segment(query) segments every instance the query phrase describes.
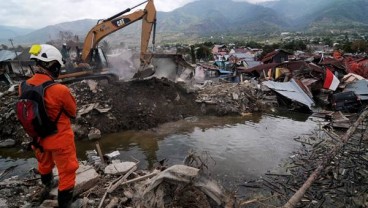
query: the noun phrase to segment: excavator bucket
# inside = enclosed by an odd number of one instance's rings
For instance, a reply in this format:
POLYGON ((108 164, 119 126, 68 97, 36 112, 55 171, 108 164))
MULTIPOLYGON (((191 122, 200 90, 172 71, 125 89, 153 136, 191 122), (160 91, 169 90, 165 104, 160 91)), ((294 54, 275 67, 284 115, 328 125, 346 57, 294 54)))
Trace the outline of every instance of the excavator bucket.
POLYGON ((161 78, 163 77, 175 82, 180 81, 189 81, 193 77, 194 71, 194 67, 190 64, 183 58, 182 54, 153 54, 150 66, 154 70, 146 69, 145 73, 137 72, 135 76, 137 78, 141 78, 154 77, 161 78), (149 74, 153 72, 153 74, 149 74))
POLYGON ((149 66, 142 66, 137 70, 139 71, 135 73, 133 77, 133 79, 142 79, 148 77, 149 77, 155 74, 155 70, 153 65, 151 64, 147 65, 149 66))

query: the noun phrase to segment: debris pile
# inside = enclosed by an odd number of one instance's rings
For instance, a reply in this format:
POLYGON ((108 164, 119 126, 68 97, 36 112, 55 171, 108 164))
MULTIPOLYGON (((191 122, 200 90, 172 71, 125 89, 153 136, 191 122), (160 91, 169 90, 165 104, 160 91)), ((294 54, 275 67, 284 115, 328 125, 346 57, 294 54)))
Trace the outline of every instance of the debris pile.
POLYGON ((241 204, 266 204, 270 206, 301 207, 347 207, 364 207, 368 206, 366 191, 368 187, 366 180, 368 176, 367 170, 368 166, 368 145, 367 141, 368 137, 368 121, 367 116, 368 112, 367 109, 347 131, 335 131, 330 128, 324 128, 316 132, 311 136, 294 138, 302 144, 302 148, 290 156, 290 160, 284 166, 286 173, 266 173, 266 176, 259 181, 255 182, 246 183, 245 187, 252 188, 265 188, 271 192, 260 197, 244 200, 241 204))
MULTIPOLYGON (((201 108, 207 115, 210 111, 211 113, 219 116, 228 115, 240 115, 253 112, 265 111, 268 106, 276 104, 274 102, 267 100, 270 96, 267 96, 267 90, 263 91, 257 83, 252 82, 230 83, 216 83, 208 81, 204 85, 202 89, 198 93, 197 97, 196 102, 201 104, 201 108)), ((276 97, 273 97, 273 101, 277 98, 276 97)))
POLYGON ((15 85, 10 87, 5 88, 1 87, 2 91, 0 93, 0 147, 10 147, 20 143, 27 140, 26 134, 16 117, 15 108, 15 104, 18 98, 18 92, 15 85))
MULTIPOLYGON (((137 166, 139 162, 121 162, 117 160, 110 160, 108 165, 102 161, 98 162, 94 156, 98 157, 96 152, 88 151, 89 160, 81 163, 77 173, 76 185, 74 191, 74 198, 73 207, 180 207, 234 207, 236 202, 235 198, 216 182, 210 178, 203 168, 194 167, 189 164, 179 164, 168 167, 163 164, 161 164, 152 171, 137 170, 137 166)), ((29 178, 22 180, 18 180, 15 178, 8 179, 0 182, 1 191, 0 204, 9 207, 57 207, 57 191, 55 187, 46 199, 38 195, 42 189, 38 175, 30 174, 29 178), (17 192, 16 196, 13 192, 17 192)), ((53 173, 57 178, 57 172, 53 173)))

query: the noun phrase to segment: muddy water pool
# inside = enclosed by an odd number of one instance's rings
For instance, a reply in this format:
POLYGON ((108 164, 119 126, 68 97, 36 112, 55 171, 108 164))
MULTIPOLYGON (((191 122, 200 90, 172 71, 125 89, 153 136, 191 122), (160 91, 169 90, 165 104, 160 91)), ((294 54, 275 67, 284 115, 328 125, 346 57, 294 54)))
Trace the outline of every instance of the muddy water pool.
MULTIPOLYGON (((122 160, 129 161, 139 160, 140 168, 147 169, 153 168, 156 162, 166 158, 166 165, 181 164, 190 151, 194 151, 201 155, 207 163, 209 172, 213 178, 220 181, 225 186, 232 189, 245 181, 253 180, 261 176, 268 171, 277 171, 281 163, 300 147, 300 143, 296 142, 294 138, 312 133, 319 125, 318 121, 306 115, 293 112, 280 112, 272 114, 253 114, 241 117, 192 117, 176 122, 168 123, 149 131, 128 131, 104 136, 99 142, 103 154, 118 150, 120 154, 117 158, 122 160)), ((20 152, 14 149, 0 149, 0 173, 7 168, 14 167, 9 173, 3 176, 0 180, 14 175, 25 176, 32 167, 37 167, 32 152, 20 152)), ((86 151, 95 149, 96 141, 77 141, 78 159, 86 160, 86 151)))

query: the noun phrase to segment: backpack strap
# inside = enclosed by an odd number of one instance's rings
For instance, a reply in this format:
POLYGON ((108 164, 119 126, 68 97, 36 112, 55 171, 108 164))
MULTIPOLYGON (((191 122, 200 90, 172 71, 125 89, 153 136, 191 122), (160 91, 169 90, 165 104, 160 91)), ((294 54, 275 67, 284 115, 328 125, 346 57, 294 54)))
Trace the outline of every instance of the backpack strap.
POLYGON ((36 91, 41 95, 43 96, 46 88, 53 85, 58 84, 51 80, 47 81, 42 84, 37 86, 30 84, 29 84, 25 81, 24 80, 21 84, 21 94, 22 94, 27 91, 32 87, 33 87, 35 91, 36 91))
MULTIPOLYGON (((36 86, 26 83, 26 81, 23 81, 21 84, 21 89, 22 93, 28 90, 29 90, 30 87, 35 87, 35 90, 41 95, 42 95, 44 101, 44 96, 45 90, 49 87, 58 84, 60 84, 53 81, 54 80, 50 80, 48 81, 47 81, 38 86, 36 86)), ((65 115, 68 115, 62 107, 58 114, 54 122, 55 123, 57 123, 61 116, 61 115, 63 112, 67 114, 65 115)), ((45 107, 44 103, 43 102, 43 107, 45 107)))
MULTIPOLYGON (((42 95, 44 95, 45 90, 49 87, 55 85, 59 83, 55 83, 53 80, 49 80, 49 81, 44 82, 42 85, 43 90, 42 95)), ((55 120, 55 121, 52 122, 57 123, 60 118, 62 113, 64 113, 68 116, 69 116, 65 111, 63 107, 62 107, 57 116, 55 120)))

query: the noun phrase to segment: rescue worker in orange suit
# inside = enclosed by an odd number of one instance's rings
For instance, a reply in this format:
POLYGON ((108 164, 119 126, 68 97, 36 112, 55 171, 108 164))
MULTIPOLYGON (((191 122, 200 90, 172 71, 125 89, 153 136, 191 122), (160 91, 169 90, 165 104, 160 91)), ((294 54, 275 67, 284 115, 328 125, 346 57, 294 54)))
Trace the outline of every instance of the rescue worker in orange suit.
MULTIPOLYGON (((74 139, 74 133, 71 127, 71 123, 70 118, 76 117, 76 102, 70 91, 65 85, 60 84, 56 84, 49 87, 45 91, 44 99, 46 111, 49 117, 54 121, 62 109, 62 112, 57 122, 57 133, 38 140, 38 147, 32 146, 38 163, 38 170, 41 175, 41 181, 47 191, 50 191, 54 182, 52 169, 56 166, 59 175, 58 192, 58 203, 60 208, 66 208, 71 206, 76 177, 76 171, 79 167, 76 153, 76 149, 74 139)), ((35 73, 31 78, 27 80, 27 84, 38 86, 47 81, 58 78, 61 68, 64 64, 60 51, 52 45, 44 44, 39 45, 33 45, 30 50, 30 59, 36 61, 35 73)))

